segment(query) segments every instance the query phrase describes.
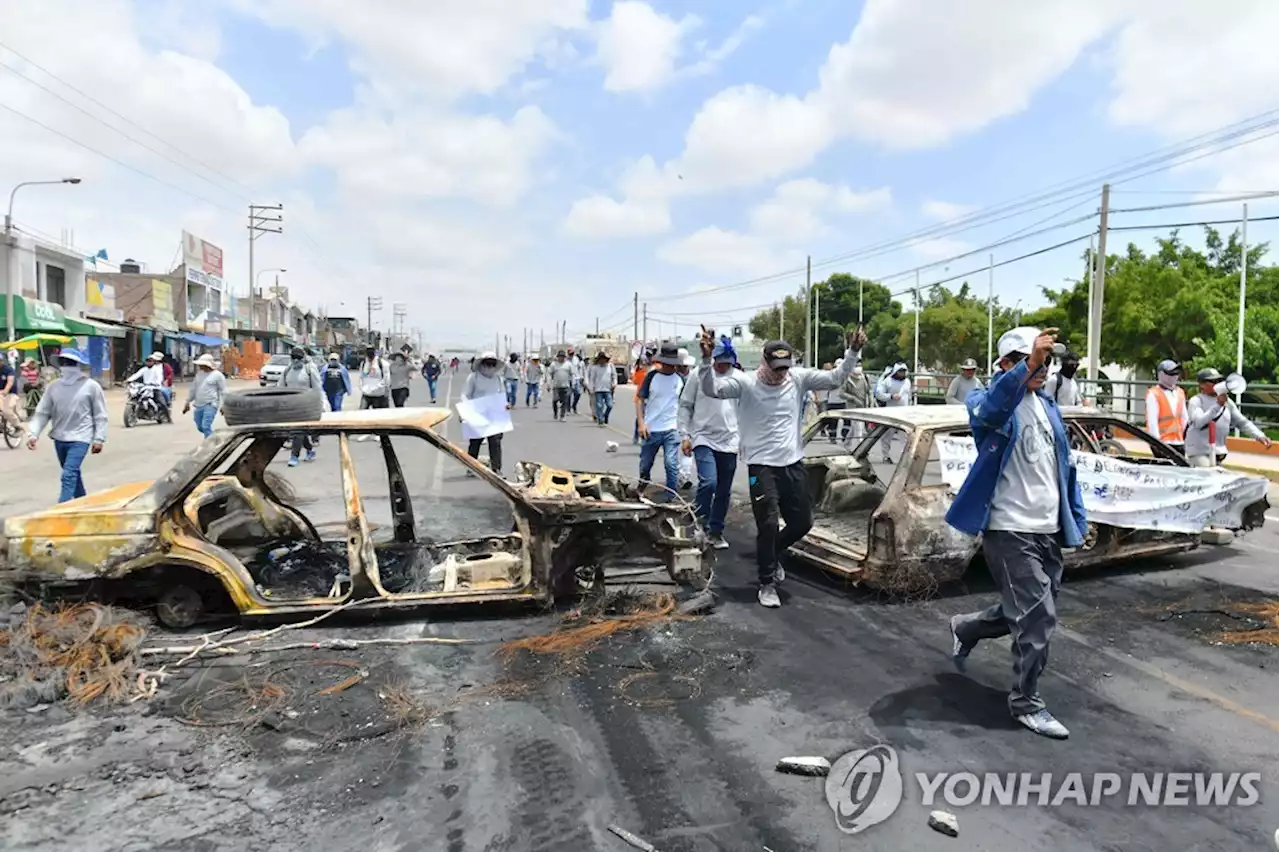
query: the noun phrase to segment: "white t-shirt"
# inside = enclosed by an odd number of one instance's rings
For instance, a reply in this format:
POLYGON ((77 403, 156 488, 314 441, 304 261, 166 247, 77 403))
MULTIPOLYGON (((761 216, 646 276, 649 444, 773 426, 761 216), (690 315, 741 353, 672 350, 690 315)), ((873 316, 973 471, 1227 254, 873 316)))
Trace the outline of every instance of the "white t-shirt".
POLYGON ((678 403, 684 380, 678 373, 667 375, 655 369, 648 372, 639 392, 644 401, 645 426, 652 432, 660 432, 677 429, 678 421, 678 403))
POLYGON ((1017 430, 1014 448, 1002 472, 991 500, 988 529, 1014 532, 1050 534, 1060 531, 1060 499, 1054 433, 1043 402, 1035 393, 1027 393, 1015 410, 1017 430))

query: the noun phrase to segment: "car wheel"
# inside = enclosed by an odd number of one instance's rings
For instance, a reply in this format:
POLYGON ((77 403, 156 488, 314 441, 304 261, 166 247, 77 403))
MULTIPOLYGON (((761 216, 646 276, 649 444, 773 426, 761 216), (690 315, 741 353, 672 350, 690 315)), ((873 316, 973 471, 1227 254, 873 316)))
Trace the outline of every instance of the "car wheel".
POLYGON ((222 410, 224 419, 230 426, 311 421, 319 420, 325 406, 319 390, 292 388, 267 387, 229 393, 224 397, 222 410))
POLYGON ((167 587, 160 595, 156 604, 157 618, 164 626, 175 629, 187 628, 197 623, 204 614, 205 608, 203 597, 197 589, 182 583, 167 587))

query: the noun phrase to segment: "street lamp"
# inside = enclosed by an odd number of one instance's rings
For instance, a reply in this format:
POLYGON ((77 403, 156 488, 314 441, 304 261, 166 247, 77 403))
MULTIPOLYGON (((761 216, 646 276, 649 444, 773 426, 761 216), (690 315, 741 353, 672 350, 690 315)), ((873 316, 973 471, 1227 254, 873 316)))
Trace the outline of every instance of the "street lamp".
POLYGON ((4 242, 6 249, 6 311, 8 339, 12 341, 15 337, 15 324, 13 294, 13 264, 11 256, 13 252, 15 243, 12 232, 12 216, 14 201, 17 191, 24 186, 43 185, 78 184, 82 181, 79 177, 69 177, 56 180, 35 181, 19 182, 10 193, 7 211, 4 220, 4 242))

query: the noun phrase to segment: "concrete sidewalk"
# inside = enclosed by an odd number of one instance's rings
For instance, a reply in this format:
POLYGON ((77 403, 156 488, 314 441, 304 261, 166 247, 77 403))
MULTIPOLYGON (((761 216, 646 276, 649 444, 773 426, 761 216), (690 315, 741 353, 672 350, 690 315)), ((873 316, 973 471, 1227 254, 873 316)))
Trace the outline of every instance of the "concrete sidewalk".
MULTIPOLYGON (((1234 452, 1228 455, 1222 467, 1241 473, 1264 477, 1273 482, 1280 482, 1280 460, 1277 456, 1261 453, 1250 453, 1234 452)), ((1149 457, 1150 453, 1145 445, 1135 440, 1117 439, 1132 455, 1149 457)))

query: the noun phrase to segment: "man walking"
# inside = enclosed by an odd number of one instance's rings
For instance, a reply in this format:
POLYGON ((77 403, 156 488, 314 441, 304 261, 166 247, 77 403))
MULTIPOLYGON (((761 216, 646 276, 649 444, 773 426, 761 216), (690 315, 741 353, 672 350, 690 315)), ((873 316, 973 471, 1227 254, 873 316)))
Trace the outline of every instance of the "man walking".
POLYGON ((404 352, 399 351, 392 354, 389 369, 389 378, 388 385, 392 404, 398 408, 404 407, 410 394, 410 380, 414 372, 413 367, 404 352))
POLYGON ((982 535, 983 557, 1001 593, 1001 600, 985 610, 953 617, 950 622, 954 665, 964 672, 969 654, 980 640, 1012 635, 1014 682, 1007 704, 1015 720, 1039 735, 1066 740, 1069 730, 1048 711, 1037 686, 1047 662, 1050 642, 1056 626, 1056 598, 1063 578, 1062 548, 1083 545, 1087 522, 1080 489, 1070 457, 1070 443, 1058 406, 1042 389, 1057 330, 1020 327, 1003 334, 997 343, 1002 369, 987 389, 972 394, 968 406, 970 424, 979 454, 946 516, 949 524, 968 535, 982 535))
MULTIPOLYGON (((875 389, 874 395, 877 402, 886 407, 901 407, 911 405, 912 389, 908 374, 908 368, 905 363, 897 362, 890 372, 879 381, 875 389)), ((891 428, 885 432, 879 443, 881 448, 882 460, 885 464, 893 464, 891 453, 894 444, 895 435, 899 430, 891 428)))
MULTIPOLYGON (((874 407, 874 389, 861 364, 855 364, 841 389, 841 396, 847 409, 860 409, 874 407)), ((851 445, 852 441, 865 437, 865 425, 863 421, 849 420, 845 439, 846 445, 851 445)))
MULTIPOLYGON (((505 384, 501 373, 497 353, 487 351, 480 355, 477 369, 472 371, 466 379, 460 396, 462 400, 474 400, 484 397, 505 396, 505 384)), ((503 464, 502 447, 502 432, 487 436, 490 468, 501 477, 503 464)), ((468 437, 468 455, 478 460, 480 448, 486 439, 479 437, 468 437)), ((466 434, 466 426, 464 422, 464 437, 466 434)), ((469 470, 468 475, 473 475, 469 470)))
POLYGON ((1256 425, 1242 415, 1235 403, 1228 397, 1222 374, 1214 368, 1207 368, 1197 372, 1200 392, 1187 403, 1189 424, 1185 436, 1185 452, 1191 467, 1212 467, 1220 465, 1228 455, 1226 440, 1230 429, 1236 428, 1269 450, 1272 442, 1256 425))
POLYGON ((565 350, 558 351, 550 371, 550 379, 553 396, 553 420, 564 421, 570 408, 572 390, 574 379, 574 371, 572 365, 568 362, 565 350))
MULTIPOLYGON (((714 549, 725 549, 729 546, 723 536, 733 479, 736 471, 739 448, 737 410, 734 401, 710 397, 701 393, 699 380, 688 380, 680 395, 678 425, 682 441, 681 448, 686 456, 692 455, 696 465, 698 480, 695 502, 696 516, 708 534, 714 549)), ((722 376, 732 373, 736 357, 730 337, 722 336, 712 352, 712 367, 700 366, 699 370, 712 370, 722 376)))
POLYGON ((569 346, 567 359, 572 371, 571 396, 570 410, 577 415, 579 402, 582 395, 586 369, 585 362, 573 348, 569 346))
POLYGON ((427 358, 423 365, 422 371, 428 385, 429 394, 433 405, 437 403, 437 386, 439 377, 442 372, 442 365, 438 358, 433 354, 428 354, 427 358))
POLYGON ((183 409, 184 415, 194 407, 193 418, 197 429, 206 438, 211 436, 214 421, 226 392, 226 381, 224 375, 217 369, 212 355, 204 353, 195 360, 196 372, 183 409))
MULTIPOLYGON (((299 347, 294 347, 291 352, 291 364, 281 373, 276 386, 313 390, 319 392, 322 386, 322 381, 314 365, 306 358, 304 350, 299 347)), ((309 462, 313 461, 316 455, 310 436, 305 432, 295 432, 292 438, 291 455, 287 466, 294 467, 298 465, 301 452, 305 449, 306 453, 305 460, 309 462)))
POLYGON ((680 442, 678 426, 678 406, 685 379, 676 372, 682 361, 675 343, 663 342, 654 360, 656 367, 648 372, 641 386, 637 389, 634 401, 641 445, 639 463, 639 478, 645 486, 649 483, 653 464, 659 449, 663 450, 666 488, 663 499, 676 495, 679 482, 679 464, 680 442))
POLYGON ((1146 428, 1149 434, 1182 451, 1189 424, 1187 399, 1184 390, 1177 385, 1182 375, 1182 366, 1175 361, 1166 359, 1157 366, 1157 385, 1148 389, 1145 399, 1146 428))
POLYGON ((513 352, 508 355, 508 360, 503 369, 503 377, 505 385, 507 401, 508 406, 513 408, 516 404, 519 386, 522 376, 522 369, 519 361, 520 357, 518 353, 513 352))
POLYGON ((983 388, 982 382, 976 377, 977 367, 976 361, 972 358, 968 358, 960 365, 960 374, 952 380, 944 397, 945 404, 952 405, 965 405, 968 394, 974 390, 983 388))
POLYGON ((331 411, 341 411, 344 397, 352 392, 348 369, 342 364, 338 353, 329 354, 328 362, 322 377, 322 387, 331 411))
POLYGON ((1083 405, 1084 401, 1075 377, 1079 366, 1079 357, 1075 352, 1067 351, 1062 357, 1059 371, 1055 374, 1049 376, 1044 385, 1044 391, 1053 398, 1059 407, 1074 407, 1083 405))
POLYGON ((540 362, 540 357, 537 353, 530 355, 524 371, 524 379, 526 386, 525 407, 537 407, 540 400, 540 391, 543 378, 543 368, 540 362))
MULTIPOLYGON (((771 609, 782 605, 775 585, 786 579, 780 557, 809 531, 813 523, 813 509, 808 476, 803 465, 802 402, 811 392, 841 388, 861 358, 861 351, 867 340, 862 327, 846 337, 847 350, 839 368, 827 371, 792 366, 796 355, 792 346, 781 339, 765 343, 762 362, 754 373, 720 373, 706 368, 699 373, 700 392, 707 397, 738 400, 738 422, 748 468, 749 491, 757 529, 758 602, 771 609), (779 517, 786 521, 785 531, 779 531, 779 517)), ((700 341, 704 367, 711 364, 714 353, 714 332, 703 330, 700 341)))
POLYGON ((587 385, 592 394, 594 420, 601 429, 607 425, 612 410, 617 381, 616 371, 610 361, 610 356, 603 350, 596 355, 594 364, 587 371, 587 385))
POLYGON ((380 408, 389 408, 388 394, 389 370, 386 360, 380 357, 376 348, 368 346, 365 358, 361 364, 359 371, 361 390, 361 409, 380 408))
POLYGON ((97 454, 102 451, 106 438, 108 420, 105 399, 101 387, 89 378, 84 368, 89 362, 84 353, 74 348, 63 348, 57 356, 61 376, 49 385, 28 425, 28 448, 35 451, 41 433, 48 424, 61 470, 59 503, 86 496, 86 492, 81 473, 81 466, 87 453, 97 454))

